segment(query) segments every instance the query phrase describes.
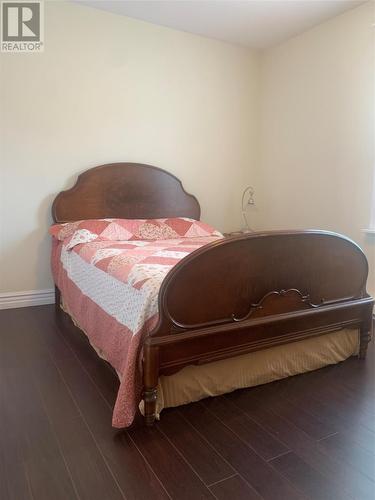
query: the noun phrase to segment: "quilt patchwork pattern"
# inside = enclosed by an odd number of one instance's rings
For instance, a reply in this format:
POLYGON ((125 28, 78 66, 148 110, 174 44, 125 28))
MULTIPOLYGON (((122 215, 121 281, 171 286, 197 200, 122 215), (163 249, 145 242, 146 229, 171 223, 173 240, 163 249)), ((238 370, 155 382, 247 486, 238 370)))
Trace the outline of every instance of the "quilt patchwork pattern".
POLYGON ((209 236, 221 236, 221 234, 209 225, 203 222, 188 218, 166 218, 164 219, 100 219, 79 221, 70 223, 53 225, 50 229, 50 233, 59 240, 64 241, 66 248, 72 248, 76 245, 93 241, 101 240, 119 241, 146 240, 161 240, 181 238, 189 238, 209 236))
POLYGON ((142 390, 142 367, 140 361, 143 341, 156 324, 158 316, 158 295, 162 282, 172 267, 193 251, 223 237, 220 233, 206 224, 190 219, 180 219, 134 220, 130 221, 114 219, 84 221, 52 226, 53 241, 52 250, 52 268, 55 281, 62 293, 65 306, 99 354, 114 367, 120 378, 120 383, 113 414, 113 426, 120 428, 130 425, 136 413, 142 390))
POLYGON ((136 241, 95 241, 83 244, 76 244, 73 249, 82 259, 122 282, 129 284, 136 289, 153 289, 157 293, 161 283, 168 271, 183 258, 195 250, 218 239, 218 236, 204 236, 202 237, 173 239, 149 241, 140 240, 136 241))

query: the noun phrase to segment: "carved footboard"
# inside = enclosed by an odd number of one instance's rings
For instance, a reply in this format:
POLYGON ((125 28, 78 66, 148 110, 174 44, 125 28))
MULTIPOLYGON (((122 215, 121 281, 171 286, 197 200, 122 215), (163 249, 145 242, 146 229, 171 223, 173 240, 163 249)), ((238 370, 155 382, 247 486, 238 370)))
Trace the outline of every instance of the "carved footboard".
POLYGON ((308 338, 347 327, 358 327, 360 331, 360 344, 359 357, 364 359, 371 334, 373 301, 366 291, 368 265, 365 255, 353 241, 337 234, 319 231, 255 233, 235 238, 222 240, 201 248, 191 254, 174 267, 163 282, 159 295, 159 323, 144 344, 144 395, 146 424, 152 424, 155 418, 156 388, 159 374, 171 374, 190 364, 206 363, 308 338))

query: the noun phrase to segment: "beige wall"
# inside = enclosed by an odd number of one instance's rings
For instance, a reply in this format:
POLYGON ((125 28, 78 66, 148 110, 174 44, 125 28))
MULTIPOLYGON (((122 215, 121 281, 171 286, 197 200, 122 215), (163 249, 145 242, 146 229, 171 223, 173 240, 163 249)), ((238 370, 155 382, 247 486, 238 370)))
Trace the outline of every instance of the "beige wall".
POLYGON ((257 228, 323 228, 346 234, 356 240, 366 251, 372 270, 369 281, 369 289, 375 294, 375 235, 367 236, 360 230, 370 225, 370 215, 372 176, 375 166, 375 103, 374 99, 375 87, 375 30, 371 25, 374 21, 374 2, 369 2, 363 6, 347 12, 285 43, 262 54, 260 87, 261 91, 261 153, 259 174, 256 185, 257 189, 258 210, 255 214, 257 228))
POLYGON ((375 236, 366 236, 360 230, 369 224, 372 174, 374 166, 374 31, 371 27, 374 3, 361 6, 259 55, 246 49, 68 3, 46 2, 46 34, 45 53, 32 55, 1 54, 0 175, 0 292, 44 289, 52 286, 49 269, 50 242, 47 232, 51 202, 58 191, 71 185, 79 171, 101 163, 124 160, 150 163, 171 171, 182 179, 187 190, 197 195, 202 205, 203 219, 223 230, 239 229, 241 222, 238 204, 243 187, 250 183, 255 184, 257 206, 249 215, 254 228, 325 228, 348 234, 365 249, 373 269, 369 288, 375 294, 375 236))
POLYGON ((182 179, 186 189, 195 194, 201 202, 203 219, 223 230, 235 229, 241 225, 239 203, 243 188, 248 184, 255 166, 255 148, 258 65, 256 54, 246 49, 69 3, 47 2, 45 20, 45 53, 31 55, 1 54, 1 167, 0 218, 1 224, 0 253, 0 292, 44 289, 52 286, 49 269, 49 239, 47 233, 51 202, 58 191, 72 185, 77 173, 94 165, 115 161, 133 161, 153 164, 171 171, 182 179))

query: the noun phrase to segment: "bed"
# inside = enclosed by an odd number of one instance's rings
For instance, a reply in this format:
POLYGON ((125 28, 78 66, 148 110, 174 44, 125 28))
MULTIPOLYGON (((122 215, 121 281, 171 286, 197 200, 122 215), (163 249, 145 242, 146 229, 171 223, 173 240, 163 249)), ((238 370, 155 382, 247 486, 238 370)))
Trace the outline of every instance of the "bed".
POLYGON ((68 239, 53 238, 52 263, 57 305, 62 307, 85 333, 98 353, 116 369, 121 381, 113 422, 114 427, 130 426, 141 398, 146 425, 152 425, 163 406, 170 406, 299 373, 340 361, 354 354, 364 360, 372 329, 373 298, 366 293, 368 266, 364 253, 353 241, 339 234, 315 230, 253 233, 226 239, 200 221, 200 207, 196 198, 185 191, 179 179, 164 170, 152 166, 132 163, 115 163, 92 168, 81 174, 74 187, 57 195, 52 206, 52 214, 59 234, 69 228, 77 229, 80 221, 89 221, 78 237, 72 231, 68 239), (130 327, 125 317, 128 310, 139 309, 139 293, 150 297, 146 310, 142 308, 142 321, 130 327), (137 239, 123 239, 124 230, 119 219, 138 224, 137 239), (160 238, 156 240, 147 232, 154 219, 159 219, 160 238), (143 239, 139 236, 139 224, 146 228, 143 221, 149 221, 143 239), (137 268, 137 280, 129 284, 129 276, 137 268), (123 262, 129 267, 124 280, 123 262), (115 241, 108 241, 109 232, 115 235, 115 241), (140 274, 152 269, 152 276, 140 274), (187 232, 181 237, 180 228, 187 232))

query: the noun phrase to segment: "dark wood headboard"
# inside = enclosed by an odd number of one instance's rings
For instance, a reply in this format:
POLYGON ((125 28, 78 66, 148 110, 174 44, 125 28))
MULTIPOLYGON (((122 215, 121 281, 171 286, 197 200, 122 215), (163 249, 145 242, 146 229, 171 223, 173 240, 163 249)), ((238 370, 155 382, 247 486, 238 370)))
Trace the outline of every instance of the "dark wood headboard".
POLYGON ((180 217, 188 217, 200 220, 200 206, 196 198, 185 191, 180 180, 173 175, 159 168, 148 165, 135 163, 114 163, 99 166, 88 170, 79 175, 76 184, 70 189, 59 193, 52 204, 52 215, 55 222, 61 223, 85 219, 108 218, 146 219, 153 218, 180 217))

